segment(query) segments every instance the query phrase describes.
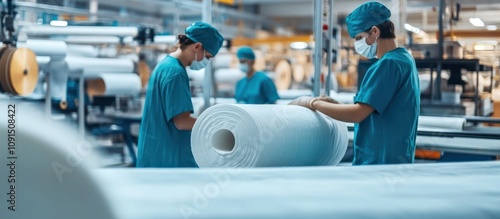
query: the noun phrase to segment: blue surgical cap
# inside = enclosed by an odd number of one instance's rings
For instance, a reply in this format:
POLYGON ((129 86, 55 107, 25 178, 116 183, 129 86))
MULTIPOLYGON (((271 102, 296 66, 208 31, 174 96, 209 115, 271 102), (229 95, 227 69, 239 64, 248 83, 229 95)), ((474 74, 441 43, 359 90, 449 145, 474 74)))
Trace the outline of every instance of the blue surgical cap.
POLYGON ((185 29, 186 37, 195 42, 200 42, 205 50, 209 52, 214 56, 216 55, 222 46, 224 40, 222 36, 216 28, 207 23, 201 22, 196 22, 191 25, 185 29))
POLYGON ((376 26, 390 19, 391 14, 390 10, 382 4, 378 2, 368 2, 363 4, 357 8, 351 13, 347 16, 346 21, 347 26, 350 37, 353 38, 358 34, 371 28, 371 27, 376 26))
POLYGON ((253 51, 250 47, 242 47, 237 51, 237 55, 238 59, 255 60, 255 55, 253 51))

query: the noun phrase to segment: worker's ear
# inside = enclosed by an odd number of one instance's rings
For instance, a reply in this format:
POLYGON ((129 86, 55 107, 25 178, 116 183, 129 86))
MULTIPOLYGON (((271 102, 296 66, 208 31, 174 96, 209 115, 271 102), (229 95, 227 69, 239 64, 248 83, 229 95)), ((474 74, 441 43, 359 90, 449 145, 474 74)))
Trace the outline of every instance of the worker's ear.
POLYGON ((200 50, 201 47, 202 49, 202 44, 200 42, 196 42, 193 47, 194 48, 194 52, 196 52, 200 50))
POLYGON ((373 35, 377 37, 380 36, 380 29, 378 27, 374 26, 373 26, 371 30, 371 35, 373 35))

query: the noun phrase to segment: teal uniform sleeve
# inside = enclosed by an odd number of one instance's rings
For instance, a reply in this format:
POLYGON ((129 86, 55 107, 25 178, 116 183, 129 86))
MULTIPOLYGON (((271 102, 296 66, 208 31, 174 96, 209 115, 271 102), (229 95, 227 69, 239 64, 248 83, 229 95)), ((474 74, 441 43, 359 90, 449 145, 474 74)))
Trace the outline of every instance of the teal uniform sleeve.
MULTIPOLYGON (((164 110, 166 113, 167 122, 171 120, 176 116, 182 113, 187 112, 193 112, 193 105, 191 99, 191 94, 190 90, 189 83, 184 75, 179 74, 172 77, 165 81, 162 86, 162 93, 164 106, 164 110)), ((160 101, 156 102, 159 103, 160 101)))
POLYGON ((279 96, 276 87, 274 83, 270 78, 266 78, 262 83, 262 87, 261 88, 267 102, 268 103, 272 104, 276 102, 279 98, 279 96))
POLYGON ((400 86, 401 76, 398 72, 401 72, 395 64, 390 60, 381 59, 377 62, 371 67, 368 70, 365 76, 361 87, 355 99, 355 103, 363 103, 367 104, 371 106, 375 109, 377 113, 382 114, 395 95, 398 90, 400 86))

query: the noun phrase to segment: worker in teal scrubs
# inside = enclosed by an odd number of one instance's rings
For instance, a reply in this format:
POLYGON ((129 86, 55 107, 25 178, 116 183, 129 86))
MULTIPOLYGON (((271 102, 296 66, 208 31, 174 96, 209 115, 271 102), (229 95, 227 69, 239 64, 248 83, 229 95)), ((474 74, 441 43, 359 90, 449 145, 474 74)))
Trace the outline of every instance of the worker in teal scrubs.
POLYGON ((255 59, 255 55, 253 51, 250 47, 241 47, 237 52, 237 56, 240 62, 239 67, 242 73, 243 73, 247 76, 237 82, 235 93, 235 98, 237 103, 244 104, 274 104, 279 98, 276 87, 273 81, 263 72, 258 71, 256 72, 254 68, 255 59))
POLYGON ((418 74, 414 59, 406 49, 398 47, 395 39, 394 24, 389 20, 391 13, 386 6, 377 2, 368 2, 355 9, 346 19, 349 35, 356 40, 354 46, 358 53, 370 59, 379 58, 367 71, 352 104, 333 104, 331 98, 319 97, 301 97, 295 100, 291 104, 303 106, 319 111, 337 120, 355 123, 354 142, 354 156, 353 165, 387 164, 414 163, 415 144, 420 106, 420 95, 418 74))
POLYGON ((143 115, 139 134, 137 167, 197 167, 191 149, 190 141, 191 131, 196 119, 190 116, 193 111, 190 88, 186 67, 196 70, 202 69, 210 62, 209 60, 217 54, 223 43, 223 38, 217 29, 206 23, 197 22, 186 28, 184 35, 178 35, 179 48, 173 53, 164 58, 155 68, 150 78, 143 111, 143 115))

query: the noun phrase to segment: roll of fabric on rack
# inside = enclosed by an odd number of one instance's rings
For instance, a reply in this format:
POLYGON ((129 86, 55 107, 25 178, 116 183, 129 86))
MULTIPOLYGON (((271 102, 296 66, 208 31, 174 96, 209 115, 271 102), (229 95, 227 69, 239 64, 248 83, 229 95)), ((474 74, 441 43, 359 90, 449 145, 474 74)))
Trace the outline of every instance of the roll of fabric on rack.
POLYGON ((53 61, 58 60, 62 60, 66 57, 68 48, 66 42, 59 40, 33 40, 31 39, 24 42, 19 42, 18 44, 18 48, 23 48, 23 47, 31 49, 35 53, 37 57, 41 56, 45 56, 50 57, 50 60, 53 61))
POLYGON ((466 118, 450 117, 426 116, 419 116, 419 122, 418 127, 423 128, 437 128, 441 129, 458 130, 463 130, 466 124, 466 118))
POLYGON ((290 166, 337 165, 345 154, 348 143, 348 131, 344 123, 331 119, 324 115, 302 107, 285 105, 252 105, 218 104, 208 109, 200 115, 193 128, 191 139, 191 144, 194 157, 197 163, 201 168, 208 167, 257 167, 290 166))
POLYGON ((99 73, 95 78, 87 80, 87 91, 88 95, 93 96, 103 96, 126 95, 138 95, 141 90, 141 79, 138 75, 131 73, 99 73))
POLYGON ((134 64, 132 60, 128 59, 101 58, 74 57, 66 57, 66 61, 68 64, 70 71, 74 71, 83 70, 84 76, 87 77, 98 76, 96 75, 103 72, 110 73, 124 73, 122 72, 130 73, 134 72, 134 64))
POLYGON ((99 55, 97 50, 94 46, 90 45, 68 45, 67 48, 67 52, 68 56, 85 57, 91 58, 95 58, 99 55))

